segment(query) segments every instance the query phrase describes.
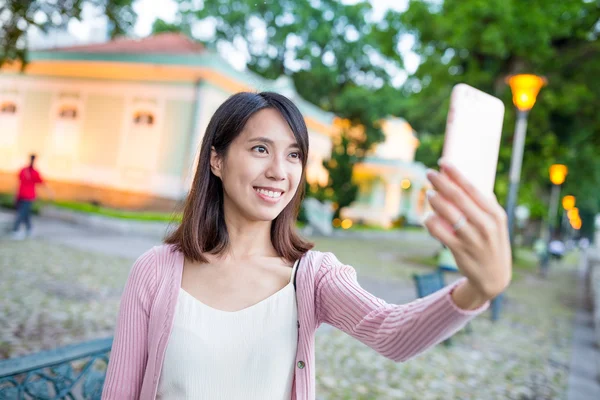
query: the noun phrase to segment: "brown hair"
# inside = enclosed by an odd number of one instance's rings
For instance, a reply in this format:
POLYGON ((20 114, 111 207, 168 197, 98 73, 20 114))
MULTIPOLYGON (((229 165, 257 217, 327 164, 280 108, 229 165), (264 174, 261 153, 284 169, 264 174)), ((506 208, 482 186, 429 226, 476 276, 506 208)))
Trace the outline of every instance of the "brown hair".
POLYGON ((299 146, 302 159, 302 176, 296 194, 290 202, 274 220, 271 226, 271 241, 279 256, 291 262, 295 261, 312 248, 313 244, 302 239, 295 231, 295 224, 304 194, 306 174, 305 169, 307 161, 309 146, 307 127, 299 110, 289 99, 279 94, 271 92, 252 93, 242 92, 231 96, 218 108, 209 123, 201 145, 200 154, 192 186, 185 203, 182 221, 176 230, 165 239, 165 243, 174 245, 175 249, 182 252, 187 259, 198 262, 208 262, 203 253, 222 254, 229 246, 229 237, 224 217, 223 202, 223 189, 221 180, 212 173, 210 166, 211 150, 212 146, 220 157, 225 156, 230 145, 242 131, 250 117, 260 110, 270 108, 277 110, 287 122, 299 146))

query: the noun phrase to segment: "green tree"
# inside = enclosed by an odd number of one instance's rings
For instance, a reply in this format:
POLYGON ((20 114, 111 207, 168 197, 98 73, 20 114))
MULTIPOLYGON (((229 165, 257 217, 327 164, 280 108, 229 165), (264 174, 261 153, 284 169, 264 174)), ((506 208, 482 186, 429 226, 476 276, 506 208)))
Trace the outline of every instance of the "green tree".
POLYGON ((173 33, 181 33, 186 35, 190 37, 192 36, 190 26, 179 22, 170 23, 163 20, 159 18, 155 20, 152 26, 151 33, 152 35, 157 34, 170 32, 173 33))
POLYGON ((336 0, 286 0, 262 2, 253 0, 223 0, 205 1, 203 7, 197 8, 191 0, 179 0, 182 20, 189 26, 199 21, 210 21, 215 25, 214 42, 224 41, 247 51, 249 56, 248 68, 266 78, 274 79, 284 74, 291 77, 299 94, 310 102, 347 120, 355 127, 361 127, 364 133, 360 136, 345 136, 340 148, 355 148, 354 154, 346 159, 345 150, 332 153, 333 167, 328 163, 324 164, 330 173, 329 185, 335 194, 335 201, 342 207, 351 203, 356 195, 356 189, 350 180, 353 163, 360 161, 373 144, 381 141, 384 137, 377 121, 390 115, 399 115, 404 101, 400 93, 392 84, 393 71, 401 71, 402 61, 394 37, 388 35, 371 16, 372 8, 368 0, 349 5, 336 0))
POLYGON ((108 19, 110 32, 112 38, 128 32, 135 22, 137 17, 132 7, 133 0, 60 0, 50 1, 28 0, 5 0, 0 2, 0 63, 0 68, 5 63, 11 61, 19 61, 26 65, 28 48, 27 37, 27 32, 33 29, 38 29, 45 33, 59 29, 65 29, 71 19, 80 19, 83 7, 86 3, 94 6, 108 19))
POLYGON ((359 158, 356 154, 356 145, 347 131, 343 130, 333 146, 332 153, 330 159, 323 162, 324 167, 329 171, 328 185, 324 188, 316 186, 309 186, 307 193, 320 200, 329 200, 333 202, 336 208, 333 217, 335 218, 339 217, 341 209, 351 204, 356 198, 358 191, 358 187, 352 178, 353 168, 359 158))
MULTIPOLYGON (((600 192, 596 189, 600 184, 600 114, 597 110, 600 87, 597 82, 600 71, 600 1, 578 0, 553 1, 549 0, 446 0, 442 2, 424 1, 411 1, 405 14, 390 13, 385 17, 393 22, 390 26, 401 26, 400 31, 415 36, 414 51, 420 56, 421 62, 415 74, 408 79, 402 90, 409 99, 406 116, 416 130, 438 138, 443 135, 450 92, 454 84, 464 82, 501 98, 507 107, 502 148, 500 154, 496 191, 501 201, 506 195, 515 117, 510 90, 504 80, 507 75, 528 72, 547 76, 548 84, 540 93, 537 103, 530 113, 522 175, 519 202, 529 204, 538 218, 545 215, 549 190, 548 167, 556 162, 568 165, 570 171, 563 190, 576 196, 580 207, 592 213, 600 210, 600 192)), ((422 142, 418 157, 429 162, 441 154, 440 140, 432 138, 422 142)))

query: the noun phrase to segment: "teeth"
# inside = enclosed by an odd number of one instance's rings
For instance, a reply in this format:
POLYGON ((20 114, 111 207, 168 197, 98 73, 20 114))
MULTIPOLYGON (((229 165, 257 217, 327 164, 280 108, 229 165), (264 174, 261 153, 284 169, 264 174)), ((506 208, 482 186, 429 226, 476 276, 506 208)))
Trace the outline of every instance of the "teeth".
POLYGON ((280 197, 282 193, 280 192, 275 192, 257 188, 256 191, 262 194, 272 198, 276 198, 280 197))

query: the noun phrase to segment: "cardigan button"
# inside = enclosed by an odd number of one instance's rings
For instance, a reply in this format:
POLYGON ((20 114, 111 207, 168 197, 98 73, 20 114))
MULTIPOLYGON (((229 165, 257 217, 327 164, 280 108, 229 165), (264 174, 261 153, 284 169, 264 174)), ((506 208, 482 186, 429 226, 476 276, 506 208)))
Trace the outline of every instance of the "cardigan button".
POLYGON ((299 369, 303 369, 305 367, 305 363, 302 361, 298 361, 297 365, 299 369))

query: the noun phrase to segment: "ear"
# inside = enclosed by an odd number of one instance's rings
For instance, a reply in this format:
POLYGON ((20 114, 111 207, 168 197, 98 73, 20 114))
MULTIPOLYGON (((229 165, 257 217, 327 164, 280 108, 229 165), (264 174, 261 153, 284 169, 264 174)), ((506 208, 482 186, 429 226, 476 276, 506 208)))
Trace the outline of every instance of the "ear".
POLYGON ((218 154, 213 146, 211 149, 210 164, 212 173, 216 176, 220 178, 221 178, 222 167, 223 161, 222 163, 222 159, 218 154))

